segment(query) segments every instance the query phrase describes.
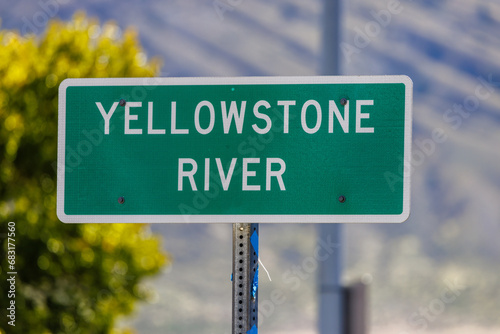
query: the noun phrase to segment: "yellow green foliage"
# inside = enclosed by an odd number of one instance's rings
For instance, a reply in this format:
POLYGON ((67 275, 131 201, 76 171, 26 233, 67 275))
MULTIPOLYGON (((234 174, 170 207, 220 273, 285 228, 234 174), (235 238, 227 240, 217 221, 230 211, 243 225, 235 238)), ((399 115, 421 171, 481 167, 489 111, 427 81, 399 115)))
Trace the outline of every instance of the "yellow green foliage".
POLYGON ((52 20, 42 36, 22 36, 12 31, 0 31, 0 219, 1 223, 0 236, 0 291, 7 291, 6 273, 7 221, 16 222, 15 234, 17 283, 16 288, 16 327, 7 326, 5 313, 9 300, 4 294, 0 298, 0 332, 19 333, 119 333, 113 327, 117 316, 130 313, 136 300, 146 300, 151 293, 139 283, 147 276, 155 274, 169 259, 161 250, 159 238, 151 234, 146 224, 93 224, 69 225, 61 223, 56 216, 57 97, 59 83, 67 77, 140 77, 153 76, 158 73, 160 64, 157 60, 148 61, 138 42, 134 31, 128 30, 122 34, 117 26, 111 23, 102 25, 78 13, 69 24, 52 20))

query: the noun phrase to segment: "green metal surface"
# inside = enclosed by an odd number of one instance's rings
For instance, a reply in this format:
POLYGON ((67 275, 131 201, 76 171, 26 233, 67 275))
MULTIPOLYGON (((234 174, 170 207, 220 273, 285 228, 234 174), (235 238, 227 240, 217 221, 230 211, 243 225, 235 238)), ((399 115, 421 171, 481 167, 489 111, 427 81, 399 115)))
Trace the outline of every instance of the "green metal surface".
POLYGON ((60 118, 59 159, 59 183, 63 178, 63 188, 59 188, 59 216, 64 221, 73 216, 103 216, 103 223, 108 217, 127 216, 156 216, 155 221, 177 221, 179 216, 255 216, 248 221, 257 220, 257 215, 276 216, 276 221, 287 221, 286 216, 303 215, 353 216, 402 215, 407 210, 409 175, 403 175, 403 159, 408 158, 409 122, 409 77, 389 77, 391 82, 369 83, 297 83, 301 78, 292 78, 289 83, 260 83, 255 79, 248 84, 242 83, 243 79, 229 82, 192 79, 193 85, 166 79, 158 84, 139 84, 141 79, 128 79, 131 84, 118 84, 118 79, 77 81, 68 79, 60 88, 60 118), (223 102, 228 113, 233 102, 241 114, 243 100, 246 105, 239 132, 233 116, 228 129, 223 123, 223 102), (345 117, 341 99, 347 99, 349 116, 348 129, 344 129, 333 111, 332 102, 338 108, 341 116, 345 117), (220 160, 225 178, 235 157, 236 163, 226 191, 223 187, 216 159, 220 160), (98 102, 106 113, 123 98, 125 106, 118 104, 109 121, 109 131, 106 135, 104 115, 100 112, 98 102), (192 163, 179 164, 179 160, 197 163, 197 172, 193 175, 196 191, 187 175, 193 167, 192 163), (386 175, 401 175, 403 182, 389 182, 386 175), (285 101, 294 101, 294 105, 289 105, 289 118, 285 121, 285 101), (259 161, 246 160, 248 175, 243 175, 243 160, 256 157, 259 161), (175 102, 176 125, 172 125, 172 102, 175 102), (273 176, 266 180, 268 158, 270 163, 273 176), (206 158, 209 162, 210 178, 206 180, 206 158), (321 122, 319 126, 316 104, 321 107, 321 122), (281 175, 278 160, 287 166, 281 175), (273 124, 265 134, 258 134, 265 131, 269 121, 273 124), (251 190, 245 190, 243 184, 245 179, 251 190), (136 134, 126 134, 126 126, 136 134), (128 104, 130 117, 124 115, 128 104), (213 106, 213 118, 210 112, 209 104, 213 106), (357 103, 362 113, 357 115, 357 103))

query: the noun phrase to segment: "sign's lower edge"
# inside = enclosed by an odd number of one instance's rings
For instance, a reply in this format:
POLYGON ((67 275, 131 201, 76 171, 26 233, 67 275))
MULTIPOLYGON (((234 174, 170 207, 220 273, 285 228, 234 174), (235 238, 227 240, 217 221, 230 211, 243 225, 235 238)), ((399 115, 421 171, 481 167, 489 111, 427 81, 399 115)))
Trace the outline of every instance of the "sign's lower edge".
POLYGON ((281 214, 277 215, 69 215, 58 213, 58 218, 65 223, 401 223, 408 219, 410 210, 406 210, 402 213, 393 215, 285 215, 281 214))

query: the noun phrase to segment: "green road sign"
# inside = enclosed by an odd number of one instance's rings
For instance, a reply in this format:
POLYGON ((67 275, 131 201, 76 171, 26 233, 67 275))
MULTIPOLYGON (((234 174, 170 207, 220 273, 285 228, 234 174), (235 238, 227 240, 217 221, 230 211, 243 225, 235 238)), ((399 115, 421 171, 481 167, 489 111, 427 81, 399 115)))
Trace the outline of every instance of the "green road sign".
POLYGON ((322 76, 315 77, 162 78, 70 79, 64 81, 59 89, 58 186, 58 218, 67 223, 100 222, 260 222, 305 222, 334 223, 367 222, 402 222, 409 216, 412 80, 405 76, 322 76))

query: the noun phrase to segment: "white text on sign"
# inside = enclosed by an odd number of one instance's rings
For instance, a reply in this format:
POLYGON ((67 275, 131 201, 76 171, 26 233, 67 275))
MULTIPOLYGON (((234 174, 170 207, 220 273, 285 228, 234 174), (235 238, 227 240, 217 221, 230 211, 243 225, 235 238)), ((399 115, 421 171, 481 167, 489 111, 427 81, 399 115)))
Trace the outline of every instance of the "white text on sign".
MULTIPOLYGON (((163 135, 167 133, 166 127, 154 128, 154 107, 153 102, 147 102, 147 115, 139 108, 143 108, 143 102, 127 102, 125 106, 124 125, 124 135, 139 135, 143 134, 154 135, 163 135), (147 117, 147 129, 138 128, 134 127, 134 121, 138 121, 140 117, 147 117)), ((213 103, 208 101, 200 101, 196 106, 194 111, 193 128, 177 126, 177 101, 171 101, 170 108, 170 134, 187 134, 194 130, 198 133, 204 135, 210 134, 214 128, 216 120, 216 110, 213 103), (208 114, 208 124, 202 124, 201 117, 208 114)), ((278 107, 283 111, 283 133, 289 133, 289 123, 291 110, 298 107, 295 100, 279 100, 272 106, 268 101, 260 100, 253 105, 252 111, 254 116, 258 121, 251 124, 252 130, 258 134, 267 134, 271 129, 273 121, 267 113, 272 107, 278 107)), ((233 122, 237 133, 242 133, 247 109, 247 101, 239 101, 239 108, 237 101, 226 102, 220 100, 220 107, 217 111, 221 118, 224 133, 229 134, 233 122)), ((315 100, 307 100, 300 108, 301 129, 308 134, 316 133, 320 130, 323 120, 323 113, 320 103, 315 100), (308 115, 315 116, 313 124, 307 124, 308 115)), ((328 133, 334 133, 334 120, 337 120, 344 133, 349 133, 350 109, 349 101, 344 105, 343 115, 335 101, 329 99, 327 120, 328 124, 328 133)), ((374 133, 375 129, 362 123, 369 123, 370 114, 366 107, 375 105, 373 100, 355 100, 355 133, 374 133)), ((108 110, 99 102, 95 103, 104 121, 104 134, 109 136, 110 122, 119 104, 115 101, 108 110)))
MULTIPOLYGON (((286 169, 286 164, 281 158, 266 158, 266 177, 265 188, 267 192, 271 190, 272 178, 275 178, 281 191, 286 190, 283 180, 283 174, 286 169)), ((194 175, 198 172, 198 164, 194 159, 188 158, 183 158, 178 160, 178 191, 183 191, 184 178, 188 179, 192 191, 197 191, 198 187, 194 179, 194 175), (191 167, 185 167, 189 165, 191 167)), ((256 176, 256 172, 251 165, 260 164, 260 158, 244 158, 239 161, 242 165, 242 191, 261 191, 261 185, 257 184, 251 184, 249 178, 256 176)), ((238 159, 233 157, 226 173, 220 158, 215 158, 216 165, 222 186, 224 191, 228 191, 238 159)), ((204 190, 208 192, 210 185, 210 177, 211 159, 206 158, 204 168, 204 190)))
MULTIPOLYGON (((209 135, 213 130, 217 119, 221 121, 224 134, 230 133, 233 123, 235 132, 241 135, 243 131, 247 106, 247 101, 220 101, 220 107, 217 111, 218 117, 213 103, 205 100, 198 103, 193 112, 193 122, 190 129, 186 124, 180 127, 177 123, 177 101, 170 101, 170 135, 188 135, 193 130, 202 135, 209 135)), ((285 134, 289 133, 290 113, 300 111, 300 124, 303 131, 308 134, 313 134, 319 131, 323 122, 323 112, 319 102, 311 99, 298 106, 296 100, 276 100, 274 107, 267 100, 260 100, 253 104, 252 110, 255 121, 250 126, 254 132, 261 135, 266 134, 270 131, 274 122, 268 114, 271 108, 282 111, 280 128, 285 134)), ((286 162, 279 158, 265 158, 266 167, 265 184, 252 184, 252 178, 256 176, 256 170, 251 167, 262 162, 260 158, 232 158, 226 172, 220 158, 214 158, 214 162, 224 191, 228 191, 236 164, 240 164, 242 171, 242 191, 260 191, 265 187, 265 191, 271 191, 273 178, 281 191, 286 191, 283 175, 286 170, 286 162)), ((154 127, 154 102, 147 102, 147 116, 143 107, 143 102, 126 102, 124 109, 124 135, 163 135, 167 133, 166 127, 154 127), (147 117, 147 129, 139 128, 134 122, 140 118, 147 117)), ((190 158, 179 158, 178 163, 178 191, 187 190, 184 184, 186 180, 191 191, 197 191, 201 188, 195 183, 195 174, 199 173, 201 162, 190 158)), ((350 112, 350 104, 347 100, 342 111, 334 100, 329 100, 327 120, 328 126, 328 133, 334 133, 334 120, 336 119, 343 133, 349 133, 350 112)), ((370 115, 367 107, 375 105, 373 100, 354 100, 355 133, 375 133, 375 128, 368 126, 370 115)), ((109 136, 111 120, 119 104, 115 101, 107 111, 101 102, 95 103, 104 121, 104 134, 109 136)), ((204 182, 202 187, 204 191, 208 191, 210 187, 210 170, 214 163, 207 157, 204 161, 204 182)))

